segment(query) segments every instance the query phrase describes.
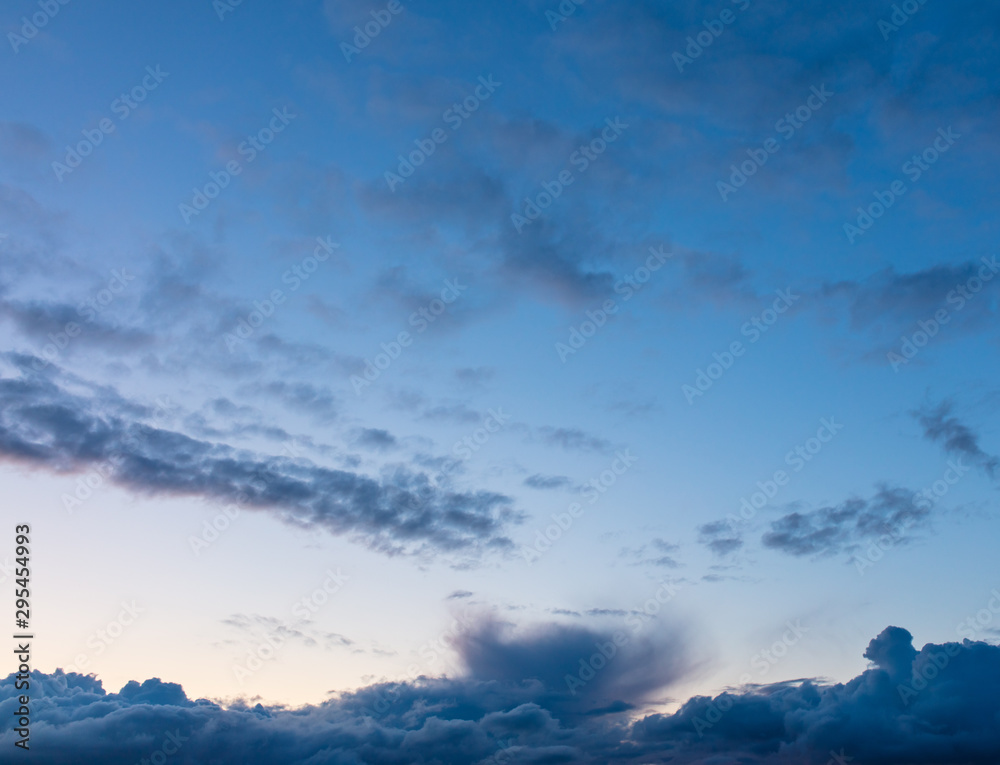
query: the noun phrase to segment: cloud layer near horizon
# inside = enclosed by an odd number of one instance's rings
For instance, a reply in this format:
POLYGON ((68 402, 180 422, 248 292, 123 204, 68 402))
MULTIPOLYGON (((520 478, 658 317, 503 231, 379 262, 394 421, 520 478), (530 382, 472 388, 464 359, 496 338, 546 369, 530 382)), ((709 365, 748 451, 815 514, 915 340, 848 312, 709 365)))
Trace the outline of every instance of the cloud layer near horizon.
MULTIPOLYGON (((642 650, 603 668, 609 679, 574 702, 546 660, 552 653, 563 658, 602 634, 552 628, 501 641, 485 622, 477 634, 458 640, 455 648, 472 669, 468 677, 377 683, 323 703, 294 710, 241 703, 224 707, 206 700, 189 700, 180 685, 154 679, 128 683, 119 693, 107 693, 95 677, 63 672, 33 674, 31 761, 40 765, 85 760, 96 765, 122 765, 150 757, 169 740, 172 763, 240 762, 249 765, 334 765, 443 763, 453 764, 670 762, 757 765, 846 762, 887 765, 994 765, 1000 757, 1000 697, 994 692, 1000 680, 1000 647, 981 642, 927 644, 918 653, 907 630, 891 626, 870 642, 864 655, 873 666, 848 683, 831 685, 805 680, 746 687, 713 697, 693 697, 674 714, 650 714, 631 722, 621 715, 655 686, 670 681, 672 672, 639 686, 622 681, 635 672, 642 650), (613 706, 586 711, 609 688, 628 694, 613 706)), ((9 721, 18 709, 13 674, 0 682, 0 713, 9 721)), ((0 745, 11 746, 13 734, 9 729, 0 734, 0 745)))

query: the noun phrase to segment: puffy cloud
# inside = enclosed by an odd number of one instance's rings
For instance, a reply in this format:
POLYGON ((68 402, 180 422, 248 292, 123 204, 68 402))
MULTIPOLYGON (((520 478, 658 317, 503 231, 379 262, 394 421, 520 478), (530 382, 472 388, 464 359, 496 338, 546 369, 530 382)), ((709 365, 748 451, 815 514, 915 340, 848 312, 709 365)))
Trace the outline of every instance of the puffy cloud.
MULTIPOLYGON (((161 749, 172 752, 171 763, 240 762, 249 765, 329 765, 452 763, 459 765, 556 762, 620 764, 650 762, 779 765, 856 762, 877 765, 994 765, 1000 758, 1000 647, 980 642, 929 644, 917 651, 907 630, 891 626, 870 642, 865 654, 873 666, 847 683, 828 685, 807 679, 727 691, 715 697, 692 697, 674 714, 650 714, 631 720, 623 713, 657 686, 676 678, 674 658, 663 659, 664 643, 649 652, 643 647, 608 663, 603 679, 582 705, 569 703, 560 671, 605 634, 552 625, 514 635, 484 621, 456 645, 472 671, 468 677, 378 683, 313 706, 292 709, 237 703, 226 708, 206 700, 190 700, 178 685, 156 679, 129 683, 118 693, 107 693, 96 678, 58 670, 51 674, 32 673, 31 757, 39 765, 80 761, 101 765, 133 764, 161 749), (589 714, 580 712, 603 697, 619 699, 589 714)), ((0 714, 10 720, 19 706, 14 674, 0 681, 0 714)), ((10 747, 16 734, 7 726, 0 734, 0 746, 10 747)))

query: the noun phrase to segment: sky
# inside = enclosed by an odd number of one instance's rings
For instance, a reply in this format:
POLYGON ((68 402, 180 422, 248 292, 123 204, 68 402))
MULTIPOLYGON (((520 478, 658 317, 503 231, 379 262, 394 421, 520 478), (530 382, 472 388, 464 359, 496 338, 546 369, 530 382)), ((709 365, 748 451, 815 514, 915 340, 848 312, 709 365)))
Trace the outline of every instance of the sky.
MULTIPOLYGON (((0 548, 0 594, 15 603, 15 525, 31 526, 32 745, 37 761, 324 763, 438 762, 991 763, 1000 759, 1000 574, 996 570, 1000 428, 997 226, 1000 8, 977 2, 511 0, 494 4, 409 0, 177 0, 142 3, 12 0, 1 9, 0 218, 0 465, 7 539, 0 548)), ((15 661, 0 688, 0 711, 9 721, 19 708, 15 661)))

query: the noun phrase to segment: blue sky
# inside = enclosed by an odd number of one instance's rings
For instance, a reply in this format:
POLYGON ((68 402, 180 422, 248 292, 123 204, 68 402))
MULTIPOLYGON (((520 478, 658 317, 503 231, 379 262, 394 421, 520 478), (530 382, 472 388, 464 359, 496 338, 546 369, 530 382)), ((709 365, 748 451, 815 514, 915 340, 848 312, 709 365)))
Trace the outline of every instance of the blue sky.
MULTIPOLYGON (((64 691, 157 679, 236 714, 244 703, 291 709, 373 689, 423 676, 440 683, 545 680, 537 662, 573 659, 578 641, 640 624, 628 658, 587 702, 603 724, 673 736, 689 701, 733 690, 749 705, 754 685, 806 678, 822 684, 897 672, 872 641, 932 643, 997 640, 996 624, 958 631, 991 601, 998 478, 996 128, 998 11, 983 3, 601 2, 325 2, 16 3, 0 14, 6 42, 0 134, 0 468, 11 523, 31 522, 36 539, 37 670, 64 691), (93 637, 126 614, 118 638, 93 637)), ((522 696, 569 727, 587 710, 522 696)), ((749 752, 735 737, 713 751, 749 752)))

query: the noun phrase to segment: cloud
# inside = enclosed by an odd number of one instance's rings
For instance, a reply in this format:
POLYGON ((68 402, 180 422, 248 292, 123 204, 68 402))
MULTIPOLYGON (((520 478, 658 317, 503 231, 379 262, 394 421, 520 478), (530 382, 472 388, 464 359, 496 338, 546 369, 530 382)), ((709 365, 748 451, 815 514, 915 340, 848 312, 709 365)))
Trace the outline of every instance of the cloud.
POLYGON ((24 123, 5 121, 0 121, 0 152, 6 156, 16 158, 29 156, 36 160, 45 158, 51 147, 51 142, 44 133, 32 125, 24 123))
POLYGON ((238 501, 249 507, 269 511, 285 522, 348 536, 375 550, 388 554, 509 549, 512 544, 504 534, 504 525, 520 520, 508 497, 488 491, 455 492, 431 481, 425 474, 398 467, 377 478, 326 468, 303 459, 293 460, 248 452, 146 424, 150 411, 123 398, 110 388, 93 385, 50 368, 46 375, 32 371, 36 357, 7 353, 0 356, 16 373, 0 378, 0 456, 61 472, 76 471, 98 463, 114 463, 113 479, 117 484, 148 494, 193 495, 220 502, 238 501))
POLYGON ((572 450, 590 452, 606 452, 612 449, 612 443, 606 439, 592 435, 578 428, 543 426, 535 429, 532 435, 533 439, 548 445, 557 446, 566 450, 572 450))
POLYGON ((456 377, 461 383, 472 386, 480 386, 493 379, 496 374, 495 368, 484 366, 478 367, 467 367, 456 369, 454 373, 456 377))
POLYGON ((534 474, 525 479, 523 483, 528 487, 540 490, 548 490, 568 488, 573 485, 572 480, 565 476, 548 476, 540 474, 534 474))
POLYGON ((680 550, 680 546, 659 538, 653 538, 648 545, 643 545, 637 548, 623 548, 619 553, 621 557, 633 559, 632 565, 641 566, 650 566, 672 568, 679 568, 680 564, 673 555, 680 550))
POLYGON ((771 523, 771 529, 762 536, 763 546, 796 556, 827 555, 855 549, 862 544, 888 534, 899 543, 908 539, 906 532, 922 525, 930 514, 927 501, 920 502, 914 492, 882 485, 872 499, 852 498, 838 505, 826 507, 807 513, 793 512, 771 523))
POLYGON ((346 647, 354 645, 354 641, 338 633, 326 632, 315 629, 306 621, 287 622, 278 618, 254 614, 241 614, 237 613, 223 619, 222 623, 238 631, 245 642, 270 638, 269 642, 281 646, 288 642, 298 642, 307 647, 322 647, 327 650, 339 647, 346 647))
POLYGON ((395 448, 398 444, 397 438, 387 431, 383 429, 362 428, 357 431, 353 442, 357 445, 381 451, 395 448))
POLYGON ((624 629, 592 628, 554 623, 520 627, 487 616, 452 639, 452 644, 470 675, 479 680, 508 684, 531 682, 538 685, 537 702, 566 715, 587 714, 615 705, 625 708, 651 700, 656 692, 676 682, 690 672, 689 653, 684 634, 679 628, 663 624, 635 636, 624 629), (604 648, 605 661, 592 662, 593 656, 604 648), (615 646, 615 632, 627 638, 623 645, 615 646), (567 678, 583 679, 582 683, 567 683, 567 678))
MULTIPOLYGON (((62 672, 32 674, 31 760, 39 765, 78 761, 82 751, 93 765, 125 765, 151 756, 171 734, 181 745, 170 761, 183 765, 205 762, 240 762, 249 765, 305 765, 309 763, 427 765, 444 762, 460 765, 555 762, 611 765, 644 762, 780 765, 852 762, 879 765, 993 765, 1000 760, 1000 695, 1000 647, 981 642, 929 644, 916 651, 909 631, 891 626, 871 641, 863 654, 873 665, 849 682, 829 685, 808 678, 691 698, 674 714, 647 714, 631 721, 622 714, 658 685, 677 676, 667 646, 639 647, 610 661, 582 702, 567 694, 561 673, 608 635, 575 627, 550 626, 519 632, 483 622, 457 646, 472 670, 467 677, 379 683, 337 696, 321 704, 293 709, 236 702, 226 707, 204 699, 190 700, 179 685, 156 679, 127 683, 119 693, 107 693, 96 677, 62 672), (603 697, 618 697, 621 702, 590 708, 603 697)), ((14 673, 0 681, 0 715, 12 720, 18 707, 14 673)), ((10 747, 16 735, 7 725, 0 734, 0 746, 10 747)))
POLYGON ((980 448, 978 435, 956 417, 952 416, 953 402, 945 400, 936 406, 926 406, 913 413, 924 430, 924 436, 930 441, 941 444, 948 454, 965 457, 983 469, 991 478, 995 478, 1000 467, 1000 458, 988 454, 980 448))
POLYGON ((958 263, 939 263, 915 272, 901 273, 890 267, 862 279, 826 283, 816 291, 814 302, 829 320, 836 320, 845 315, 849 317, 849 330, 870 336, 875 347, 869 358, 884 362, 886 350, 899 351, 900 335, 910 336, 919 329, 918 322, 931 320, 943 309, 948 317, 939 335, 958 337, 992 328, 996 322, 993 301, 986 297, 978 298, 966 290, 967 284, 978 276, 985 265, 981 260, 958 263))
POLYGON ((743 547, 744 543, 741 537, 730 524, 725 521, 717 521, 699 526, 699 542, 706 546, 719 556, 725 556, 743 547))

